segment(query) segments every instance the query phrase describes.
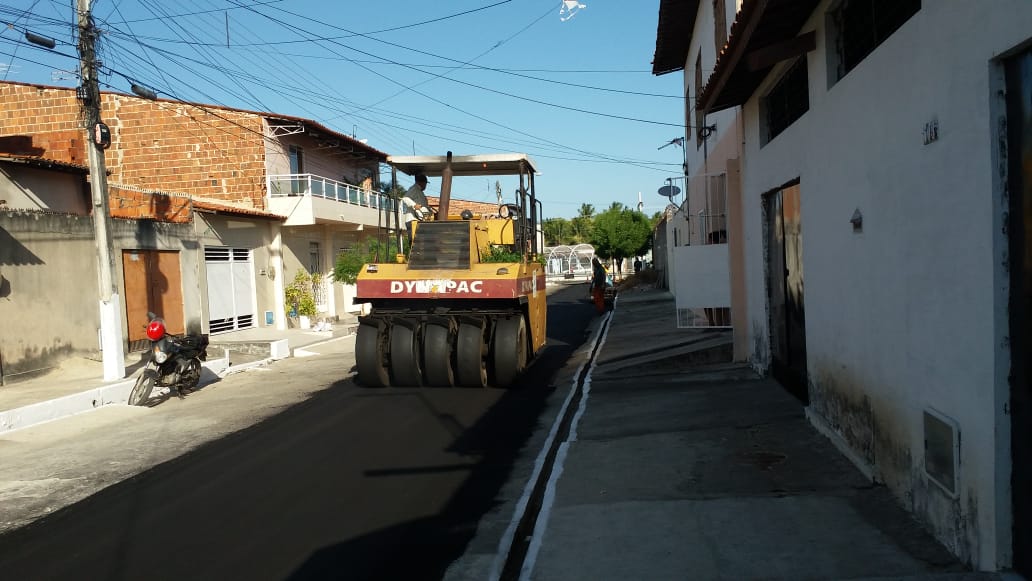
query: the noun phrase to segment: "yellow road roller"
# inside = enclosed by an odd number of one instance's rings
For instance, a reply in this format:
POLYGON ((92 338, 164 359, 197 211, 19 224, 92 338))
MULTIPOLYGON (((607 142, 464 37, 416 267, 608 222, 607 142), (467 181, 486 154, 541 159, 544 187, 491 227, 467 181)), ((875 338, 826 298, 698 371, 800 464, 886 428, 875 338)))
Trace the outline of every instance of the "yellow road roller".
POLYGON ((372 305, 367 314, 360 317, 356 340, 357 380, 367 386, 428 386, 509 387, 546 345, 546 278, 543 264, 538 261, 542 243, 539 229, 540 207, 534 188, 535 166, 527 154, 490 154, 454 156, 449 152, 446 156, 390 156, 387 161, 395 170, 411 175, 423 174, 441 179, 440 204, 433 219, 416 223, 410 248, 387 261, 364 264, 356 280, 356 301, 372 305), (496 213, 449 212, 452 178, 463 176, 519 176, 519 185, 512 203, 500 203, 496 213))

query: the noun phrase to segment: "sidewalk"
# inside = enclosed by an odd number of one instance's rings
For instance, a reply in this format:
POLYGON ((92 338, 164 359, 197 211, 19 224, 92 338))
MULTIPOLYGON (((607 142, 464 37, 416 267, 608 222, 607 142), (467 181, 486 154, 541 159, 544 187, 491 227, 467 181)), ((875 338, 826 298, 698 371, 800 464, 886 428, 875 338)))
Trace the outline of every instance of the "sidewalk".
MULTIPOLYGON (((886 488, 871 482, 807 422, 802 405, 775 382, 758 376, 748 366, 706 361, 705 353, 723 348, 713 331, 676 329, 674 297, 662 290, 622 291, 568 439, 561 443, 523 566, 521 579, 570 580, 849 579, 999 579, 1012 576, 969 572, 905 511, 886 488)), ((512 521, 528 492, 504 490, 497 509, 482 520, 466 554, 450 567, 446 579, 497 579, 512 539, 512 521)))
MULTIPOLYGON (((103 381, 103 364, 99 361, 78 357, 68 359, 56 370, 32 379, 13 383, 0 387, 0 434, 95 409, 105 405, 126 403, 129 393, 145 363, 146 351, 126 355, 126 378, 108 382, 103 381)), ((314 331, 295 328, 279 330, 267 326, 220 334, 211 337, 208 349, 208 359, 203 364, 201 385, 206 385, 228 374, 256 366, 265 365, 272 361, 302 354, 304 349, 329 340, 353 334, 357 326, 357 316, 351 315, 332 326, 331 331, 314 331)))

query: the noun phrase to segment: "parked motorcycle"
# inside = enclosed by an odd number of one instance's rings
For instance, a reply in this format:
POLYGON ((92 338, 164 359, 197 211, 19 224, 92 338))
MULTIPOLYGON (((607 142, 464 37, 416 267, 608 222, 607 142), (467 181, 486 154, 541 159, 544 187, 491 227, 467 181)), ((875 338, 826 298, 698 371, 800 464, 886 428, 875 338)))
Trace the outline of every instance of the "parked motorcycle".
POLYGON ((206 359, 206 348, 209 342, 208 335, 176 335, 167 332, 164 321, 153 313, 148 313, 150 320, 146 333, 151 342, 150 355, 148 361, 130 394, 128 402, 131 405, 147 405, 156 386, 160 389, 154 396, 168 396, 173 390, 179 398, 183 398, 185 393, 197 387, 201 372, 201 362, 206 359))

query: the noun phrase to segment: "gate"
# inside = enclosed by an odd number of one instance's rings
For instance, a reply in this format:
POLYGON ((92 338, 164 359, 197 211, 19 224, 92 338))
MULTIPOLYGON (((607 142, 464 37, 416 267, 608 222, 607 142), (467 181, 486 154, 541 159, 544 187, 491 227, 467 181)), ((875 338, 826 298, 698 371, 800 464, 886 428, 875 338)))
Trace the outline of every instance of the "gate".
POLYGON ((205 246, 205 262, 207 279, 209 318, 209 334, 215 334, 254 327, 255 301, 254 276, 253 262, 250 250, 245 248, 213 247, 205 246))

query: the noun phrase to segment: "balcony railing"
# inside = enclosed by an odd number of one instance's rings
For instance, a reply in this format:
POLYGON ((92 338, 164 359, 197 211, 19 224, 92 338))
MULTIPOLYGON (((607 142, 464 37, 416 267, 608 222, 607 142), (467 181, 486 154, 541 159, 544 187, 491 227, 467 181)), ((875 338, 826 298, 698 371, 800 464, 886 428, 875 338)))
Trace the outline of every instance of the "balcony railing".
POLYGON ((286 175, 268 175, 268 189, 270 197, 300 196, 309 195, 359 206, 394 211, 397 201, 383 194, 312 174, 288 174, 286 175))

